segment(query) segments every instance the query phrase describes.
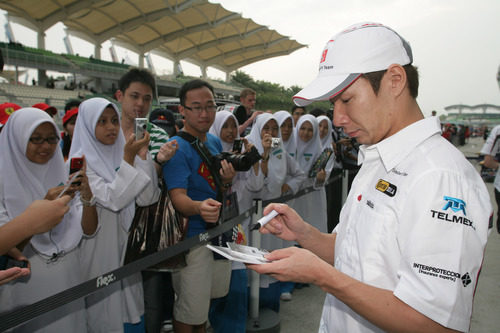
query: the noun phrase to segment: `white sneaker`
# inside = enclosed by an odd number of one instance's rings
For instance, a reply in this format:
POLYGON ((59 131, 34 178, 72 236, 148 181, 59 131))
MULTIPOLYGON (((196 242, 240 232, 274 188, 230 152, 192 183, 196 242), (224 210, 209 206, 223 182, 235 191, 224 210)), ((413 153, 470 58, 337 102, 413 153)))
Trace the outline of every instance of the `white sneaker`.
POLYGON ((280 299, 284 301, 291 301, 292 299, 292 294, 289 292, 285 292, 281 293, 280 299))

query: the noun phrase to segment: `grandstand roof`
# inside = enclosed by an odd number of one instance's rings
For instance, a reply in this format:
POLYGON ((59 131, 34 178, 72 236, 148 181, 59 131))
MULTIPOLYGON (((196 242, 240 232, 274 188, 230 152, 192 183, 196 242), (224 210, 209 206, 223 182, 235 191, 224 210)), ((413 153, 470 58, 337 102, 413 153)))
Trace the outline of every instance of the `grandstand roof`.
POLYGON ((36 1, 26 0, 1 0, 0 7, 23 23, 38 31, 44 31, 59 22, 64 23, 70 33, 98 45, 109 39, 141 54, 153 52, 173 60, 187 60, 203 67, 211 66, 226 72, 230 72, 248 64, 269 58, 289 54, 296 50, 305 46, 277 32, 223 8, 220 4, 214 4, 204 0, 40 0, 36 1))

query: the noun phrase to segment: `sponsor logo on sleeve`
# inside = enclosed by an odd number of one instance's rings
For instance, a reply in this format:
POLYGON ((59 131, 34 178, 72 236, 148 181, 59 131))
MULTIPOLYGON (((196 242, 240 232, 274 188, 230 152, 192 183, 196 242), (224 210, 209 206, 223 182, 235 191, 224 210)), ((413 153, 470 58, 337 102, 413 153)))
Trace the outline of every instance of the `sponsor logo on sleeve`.
POLYGON ((475 226, 472 220, 466 218, 466 204, 463 200, 451 197, 444 196, 445 204, 442 209, 442 211, 430 210, 432 218, 442 221, 459 224, 470 227, 474 230, 476 230, 475 226))
POLYGON ((418 263, 413 263, 413 267, 419 274, 423 274, 429 276, 456 283, 457 282, 462 282, 463 287, 467 287, 472 281, 469 273, 467 272, 463 274, 449 270, 432 266, 430 266, 418 263))
POLYGON ((396 194, 397 190, 397 187, 393 184, 389 183, 389 182, 382 179, 379 179, 379 180, 376 185, 376 189, 381 192, 391 197, 392 197, 396 194))

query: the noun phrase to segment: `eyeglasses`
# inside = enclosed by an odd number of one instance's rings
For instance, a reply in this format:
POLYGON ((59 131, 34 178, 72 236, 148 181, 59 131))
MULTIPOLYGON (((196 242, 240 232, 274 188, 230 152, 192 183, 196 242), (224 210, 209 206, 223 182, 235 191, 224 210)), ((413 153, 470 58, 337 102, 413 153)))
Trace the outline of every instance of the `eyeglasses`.
POLYGON ((36 144, 42 144, 45 142, 47 142, 49 144, 56 144, 59 142, 60 138, 57 136, 51 136, 46 138, 38 137, 30 137, 29 140, 31 143, 36 144))
POLYGON ((200 106, 196 106, 192 107, 185 106, 183 107, 199 115, 200 113, 201 115, 202 110, 204 110, 209 113, 211 113, 216 112, 217 108, 217 106, 215 105, 209 105, 204 107, 200 106))

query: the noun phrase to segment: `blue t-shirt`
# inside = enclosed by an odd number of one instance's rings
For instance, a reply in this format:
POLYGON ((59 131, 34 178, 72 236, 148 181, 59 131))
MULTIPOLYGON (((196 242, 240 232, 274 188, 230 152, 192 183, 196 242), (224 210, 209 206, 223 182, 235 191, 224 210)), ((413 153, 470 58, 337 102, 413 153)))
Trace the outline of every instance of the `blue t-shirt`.
MULTIPOLYGON (((176 139, 179 146, 177 151, 173 157, 163 166, 163 177, 168 190, 176 188, 182 188, 187 190, 187 195, 193 200, 198 201, 202 201, 208 198, 216 199, 216 185, 207 167, 195 149, 185 140, 178 136, 174 136, 171 140, 176 139)), ((189 216, 187 237, 194 236, 206 231, 206 222, 202 219, 200 215, 189 216)), ((207 139, 204 144, 214 156, 222 151, 222 146, 219 138, 207 132, 207 139)))

